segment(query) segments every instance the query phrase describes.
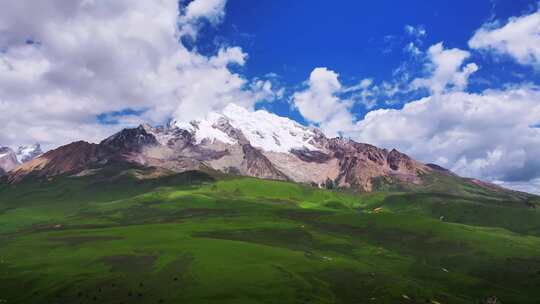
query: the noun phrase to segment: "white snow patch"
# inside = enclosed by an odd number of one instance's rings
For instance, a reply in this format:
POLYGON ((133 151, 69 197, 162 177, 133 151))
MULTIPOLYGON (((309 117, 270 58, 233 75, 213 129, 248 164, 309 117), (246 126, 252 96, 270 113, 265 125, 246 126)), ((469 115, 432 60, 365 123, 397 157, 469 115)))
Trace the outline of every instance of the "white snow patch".
POLYGON ((227 144, 233 144, 237 142, 225 133, 217 128, 213 127, 213 124, 219 120, 219 118, 224 117, 221 115, 213 112, 208 114, 206 120, 193 121, 189 123, 183 122, 175 122, 175 125, 180 128, 194 133, 196 143, 199 144, 205 140, 213 141, 217 140, 227 144))
POLYGON ((206 119, 188 123, 184 122, 177 122, 173 123, 178 127, 193 132, 198 143, 204 140, 218 140, 224 143, 233 144, 237 141, 213 126, 221 119, 225 118, 234 128, 241 130, 244 135, 251 145, 265 151, 269 151, 281 153, 287 153, 293 149, 297 149, 320 150, 309 142, 316 135, 314 131, 290 119, 278 116, 263 110, 251 112, 244 108, 230 103, 221 113, 212 112, 207 115, 206 119))
POLYGON ((313 131, 287 118, 281 117, 263 110, 251 112, 246 109, 231 103, 223 111, 223 115, 229 118, 230 124, 234 127, 241 130, 250 142, 252 146, 268 151, 287 153, 292 149, 298 149, 319 150, 308 142, 315 136, 313 131))

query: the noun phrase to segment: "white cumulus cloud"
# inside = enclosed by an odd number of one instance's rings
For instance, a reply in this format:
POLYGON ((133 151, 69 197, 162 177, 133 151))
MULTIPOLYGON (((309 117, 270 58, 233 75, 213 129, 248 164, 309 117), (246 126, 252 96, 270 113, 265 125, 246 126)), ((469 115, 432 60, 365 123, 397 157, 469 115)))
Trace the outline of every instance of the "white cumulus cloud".
POLYGON ((469 46, 473 49, 487 50, 495 52, 497 54, 502 54, 509 55, 521 64, 534 66, 540 69, 540 9, 534 13, 522 16, 510 18, 506 24, 499 27, 493 24, 487 24, 477 30, 469 42, 469 46))
MULTIPOLYGON (((326 68, 319 67, 314 69, 311 73, 308 82, 308 86, 305 90, 295 93, 292 98, 293 104, 306 119, 310 122, 318 124, 322 130, 331 136, 337 136, 339 132, 346 131, 353 121, 353 117, 349 110, 353 101, 339 98, 339 93, 344 89, 338 79, 338 74, 326 68)), ((369 80, 360 84, 362 86, 369 86, 369 80)))
POLYGON ((521 84, 475 93, 465 92, 469 76, 477 70, 476 64, 465 62, 471 56, 468 51, 457 49, 445 49, 441 42, 430 47, 426 56, 425 76, 412 80, 406 85, 385 85, 375 86, 372 79, 365 79, 355 86, 347 87, 339 82, 337 73, 323 68, 314 69, 308 82, 308 88, 295 94, 293 100, 302 115, 309 121, 319 123, 325 131, 330 130, 329 135, 342 134, 353 139, 391 149, 396 148, 423 162, 436 163, 450 169, 463 176, 479 178, 516 189, 540 193, 540 160, 537 156, 540 152, 540 87, 533 84, 521 84), (368 112, 364 118, 357 121, 351 111, 351 103, 382 96, 381 90, 389 97, 402 91, 428 88, 431 95, 407 103, 400 109, 379 109, 368 112), (353 93, 348 100, 342 97, 344 93, 353 93))
POLYGON ((465 60, 470 57, 470 53, 466 51, 455 48, 451 49, 445 49, 442 42, 431 46, 428 50, 428 55, 429 61, 427 68, 431 73, 430 77, 426 78, 417 78, 411 84, 414 89, 422 88, 422 87, 430 89, 433 94, 440 94, 447 90, 463 90, 467 85, 469 76, 478 70, 478 66, 474 63, 470 63, 462 67, 465 60))
POLYGON ((461 92, 453 92, 428 97, 408 103, 401 109, 381 109, 369 112, 364 119, 358 122, 356 132, 352 134, 356 139, 390 148, 395 147, 425 162, 435 162, 465 176, 481 178, 487 180, 512 183, 525 182, 540 177, 540 160, 536 157, 540 151, 540 130, 536 127, 540 121, 540 88, 528 86, 519 86, 503 90, 490 90, 477 94, 461 92))
POLYGON ((0 117, 1 124, 0 145, 15 145, 37 141, 49 148, 75 140, 98 141, 117 129, 139 122, 162 123, 173 115, 180 119, 196 118, 211 110, 219 110, 231 101, 250 108, 259 100, 272 98, 273 92, 270 84, 256 84, 261 81, 249 80, 229 69, 229 65, 245 65, 247 55, 238 47, 221 47, 214 56, 205 56, 184 46, 180 41, 181 36, 198 31, 199 21, 207 20, 215 26, 224 18, 225 0, 194 0, 181 9, 177 0, 118 0, 114 1, 60 0, 42 1, 21 0, 4 2, 0 13, 0 68, 0 117), (99 114, 126 109, 141 111, 141 116, 117 114, 118 125, 102 125, 95 119, 99 114))

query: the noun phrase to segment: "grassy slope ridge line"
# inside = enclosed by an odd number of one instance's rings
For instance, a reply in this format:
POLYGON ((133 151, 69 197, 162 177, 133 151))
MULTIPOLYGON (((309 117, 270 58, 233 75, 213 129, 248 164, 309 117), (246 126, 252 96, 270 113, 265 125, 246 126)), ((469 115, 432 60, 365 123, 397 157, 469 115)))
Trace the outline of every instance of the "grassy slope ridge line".
POLYGON ((0 185, 0 299, 12 303, 361 303, 475 303, 494 295, 503 303, 536 303, 540 296, 540 218, 536 209, 520 205, 521 201, 511 197, 471 191, 466 184, 445 186, 457 191, 447 191, 441 187, 416 191, 357 194, 324 190, 292 183, 245 178, 216 179, 216 175, 194 172, 141 180, 144 169, 122 169, 120 174, 101 171, 92 175, 77 177, 64 176, 48 182, 31 180, 15 185, 0 185))

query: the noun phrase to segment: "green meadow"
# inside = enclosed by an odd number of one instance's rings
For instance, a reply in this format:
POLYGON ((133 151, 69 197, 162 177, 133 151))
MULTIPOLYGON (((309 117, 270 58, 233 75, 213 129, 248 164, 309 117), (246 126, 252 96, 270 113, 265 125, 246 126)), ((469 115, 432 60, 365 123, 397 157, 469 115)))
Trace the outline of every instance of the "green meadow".
POLYGON ((111 170, 80 177, 65 176, 48 181, 32 179, 14 185, 0 184, 0 303, 327 303, 481 303, 489 297, 496 296, 500 303, 540 303, 540 206, 535 200, 483 190, 444 176, 436 177, 432 187, 420 189, 397 189, 386 187, 377 192, 364 194, 319 189, 306 185, 249 178, 211 175, 200 172, 190 172, 152 179, 135 179, 136 169, 123 170, 119 175, 111 170))

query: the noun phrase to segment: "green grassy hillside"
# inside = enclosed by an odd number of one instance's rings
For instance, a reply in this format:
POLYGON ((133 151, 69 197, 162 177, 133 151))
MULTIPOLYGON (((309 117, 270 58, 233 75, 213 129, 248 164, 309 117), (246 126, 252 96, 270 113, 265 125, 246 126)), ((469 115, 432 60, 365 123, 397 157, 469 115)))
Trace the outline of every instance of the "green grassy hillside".
POLYGON ((145 172, 127 168, 116 168, 81 177, 63 177, 48 181, 28 180, 16 185, 0 185, 0 303, 329 303, 478 303, 493 295, 503 303, 538 303, 540 294, 540 214, 530 201, 527 205, 517 197, 483 191, 453 179, 432 184, 439 186, 411 191, 356 194, 323 190, 291 183, 244 178, 216 179, 202 172, 191 172, 153 179, 139 179, 145 172))

